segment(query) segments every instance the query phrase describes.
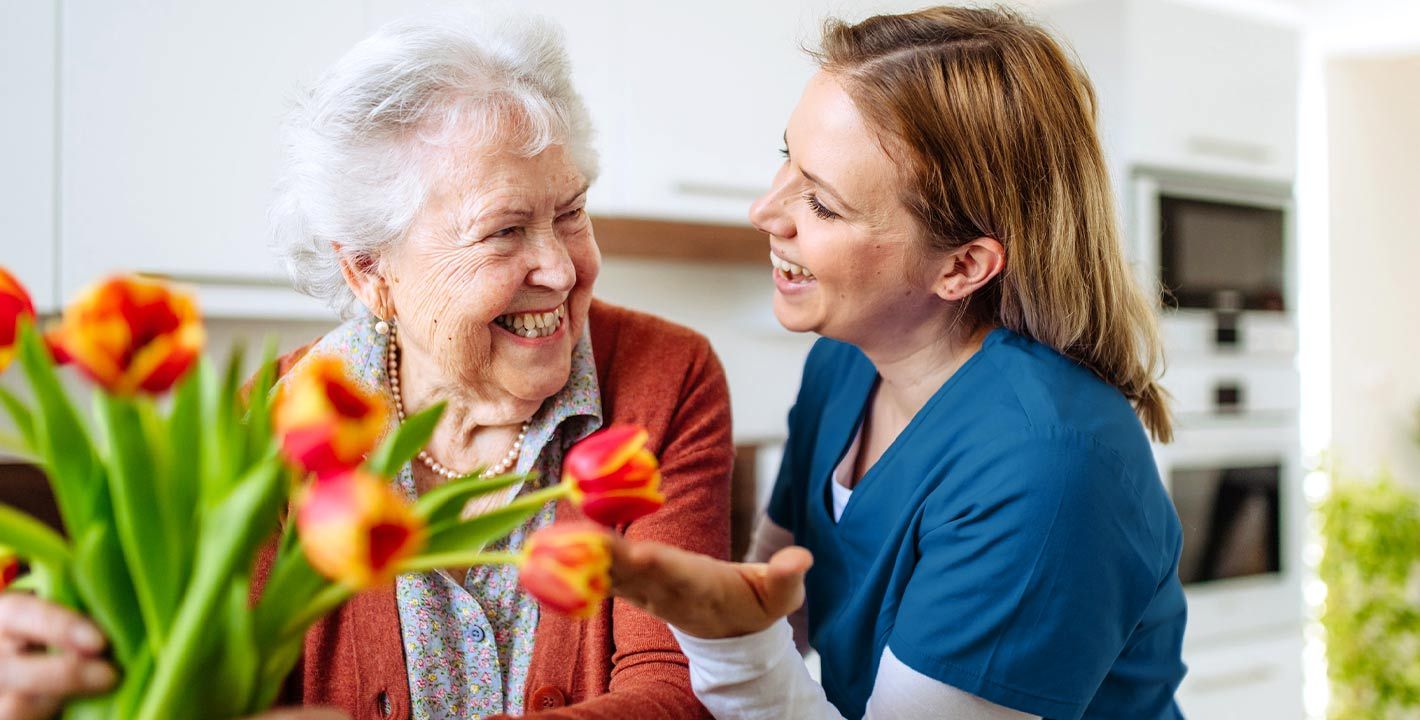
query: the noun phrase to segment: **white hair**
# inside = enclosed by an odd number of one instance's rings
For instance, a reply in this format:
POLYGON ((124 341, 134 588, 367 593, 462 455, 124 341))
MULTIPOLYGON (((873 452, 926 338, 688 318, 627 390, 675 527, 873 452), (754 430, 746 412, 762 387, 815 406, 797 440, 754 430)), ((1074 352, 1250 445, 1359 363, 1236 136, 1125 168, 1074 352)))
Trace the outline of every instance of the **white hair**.
POLYGON ((334 242, 347 256, 378 259, 383 251, 402 238, 426 200, 432 180, 451 170, 438 151, 456 142, 507 143, 531 157, 554 145, 563 145, 589 183, 596 178, 597 166, 589 114, 571 82, 570 65, 558 27, 544 18, 522 15, 494 17, 460 13, 434 15, 391 23, 356 45, 310 88, 301 94, 283 126, 284 160, 269 218, 273 245, 299 291, 323 300, 343 316, 350 316, 357 303, 344 280, 334 242))

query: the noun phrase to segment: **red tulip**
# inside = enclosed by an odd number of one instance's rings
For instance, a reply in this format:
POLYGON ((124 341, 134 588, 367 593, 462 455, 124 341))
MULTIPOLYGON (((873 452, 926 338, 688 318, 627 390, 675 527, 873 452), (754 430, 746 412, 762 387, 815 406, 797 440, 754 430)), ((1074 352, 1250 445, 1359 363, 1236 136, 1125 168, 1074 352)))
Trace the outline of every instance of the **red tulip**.
POLYGON ((539 530, 527 539, 521 554, 519 583, 542 603, 556 611, 576 617, 590 617, 610 592, 610 573, 611 561, 609 539, 604 530, 591 524, 580 523, 553 526, 539 530))
POLYGON ((304 551, 312 566, 322 574, 353 589, 364 589, 388 584, 394 577, 401 562, 421 550, 426 536, 425 528, 406 499, 395 491, 386 480, 355 470, 344 474, 316 478, 299 490, 296 502, 296 521, 304 551))
POLYGON ((652 512, 665 503, 665 497, 660 491, 661 477, 657 459, 647 447, 648 432, 639 426, 621 424, 594 433, 576 444, 568 451, 563 461, 563 480, 569 487, 571 498, 589 518, 607 526, 622 525, 652 512))
POLYGON ((43 333, 43 340, 55 364, 60 365, 66 365, 72 362, 72 358, 64 348, 62 342, 62 328, 57 324, 53 324, 43 333))
POLYGON ((334 356, 317 356, 300 363, 278 388, 273 410, 273 424, 285 455, 293 464, 319 476, 343 473, 357 467, 374 448, 387 428, 389 416, 388 404, 382 396, 363 387, 351 376, 344 362, 334 356))
POLYGON ((0 591, 5 590, 9 585, 13 583, 18 576, 20 567, 19 558, 13 550, 4 546, 0 546, 0 591))
POLYGON ((21 318, 27 318, 33 324, 36 315, 32 300, 24 286, 2 266, 0 266, 0 373, 6 369, 15 356, 19 323, 21 318))
POLYGON ((109 392, 118 395, 131 395, 139 392, 158 394, 170 389, 195 362, 202 351, 205 335, 194 298, 164 282, 135 276, 116 276, 90 287, 66 308, 59 329, 48 337, 56 357, 68 356, 83 373, 109 392))

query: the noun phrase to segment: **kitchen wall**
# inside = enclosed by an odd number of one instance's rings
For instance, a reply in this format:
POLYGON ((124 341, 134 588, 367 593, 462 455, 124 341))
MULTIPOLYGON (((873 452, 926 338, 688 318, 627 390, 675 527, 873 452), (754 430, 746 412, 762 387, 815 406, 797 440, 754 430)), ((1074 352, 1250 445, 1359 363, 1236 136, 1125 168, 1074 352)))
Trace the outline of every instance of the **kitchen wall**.
POLYGON ((1330 296, 1332 413, 1330 418, 1332 446, 1345 469, 1366 474, 1387 466, 1398 476, 1420 484, 1420 451, 1415 444, 1420 396, 1420 297, 1416 276, 1420 269, 1420 158, 1420 48, 1408 53, 1333 57, 1326 69, 1330 208, 1330 296))

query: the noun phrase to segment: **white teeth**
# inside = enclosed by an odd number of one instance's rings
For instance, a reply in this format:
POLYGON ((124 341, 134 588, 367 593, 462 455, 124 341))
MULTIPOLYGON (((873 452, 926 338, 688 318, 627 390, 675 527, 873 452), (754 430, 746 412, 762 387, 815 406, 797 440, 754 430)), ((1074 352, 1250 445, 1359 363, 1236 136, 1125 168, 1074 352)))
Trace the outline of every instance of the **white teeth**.
POLYGON ((810 271, 803 267, 785 260, 771 251, 770 255, 771 263, 776 269, 783 274, 786 279, 802 281, 816 278, 810 271))
POLYGON ((565 305, 561 305, 552 311, 540 313, 511 313, 500 316, 494 322, 516 334, 525 338, 545 337, 554 334, 559 328, 562 320, 566 314, 565 305))

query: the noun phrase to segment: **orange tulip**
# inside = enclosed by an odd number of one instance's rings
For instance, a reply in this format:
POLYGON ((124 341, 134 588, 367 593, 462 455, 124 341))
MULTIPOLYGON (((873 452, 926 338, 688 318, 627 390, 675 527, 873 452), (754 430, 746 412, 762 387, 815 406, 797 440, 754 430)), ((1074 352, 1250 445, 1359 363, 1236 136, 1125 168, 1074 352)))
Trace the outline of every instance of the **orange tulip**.
POLYGON ((344 362, 334 356, 316 356, 299 365, 279 387, 274 403, 273 423, 285 455, 293 464, 319 476, 345 472, 359 465, 374 448, 387 428, 389 416, 388 404, 383 397, 364 388, 351 376, 344 362))
POLYGON ((13 550, 4 546, 0 546, 0 591, 5 590, 9 585, 13 583, 18 576, 20 567, 19 558, 13 550))
POLYGON ((30 296, 24 286, 19 283, 17 279, 2 266, 0 266, 0 373, 6 369, 15 356, 19 323, 21 318, 28 318, 32 324, 36 313, 30 296))
POLYGON ((611 560, 609 540, 604 530, 591 524, 576 523, 542 528, 527 539, 520 557, 520 584, 543 604, 559 612, 576 617, 591 617, 609 593, 611 560))
POLYGON ((592 434, 572 447, 563 459, 563 480, 569 487, 571 498, 589 518, 609 527, 624 524, 655 511, 666 501, 660 490, 661 477, 657 459, 647 447, 648 432, 639 426, 622 424, 612 426, 592 434))
POLYGON ((206 339, 194 298, 189 294, 160 281, 134 276, 115 276, 88 288, 66 309, 58 330, 48 338, 58 357, 67 356, 86 375, 106 390, 117 395, 130 395, 140 392, 159 394, 171 388, 197 360, 206 339))
POLYGON ((298 492, 296 503, 296 522, 306 557, 318 572, 353 589, 364 589, 388 584, 396 574, 399 564, 422 548, 427 531, 407 500, 396 492, 387 481, 364 472, 355 472, 315 478, 298 492))

